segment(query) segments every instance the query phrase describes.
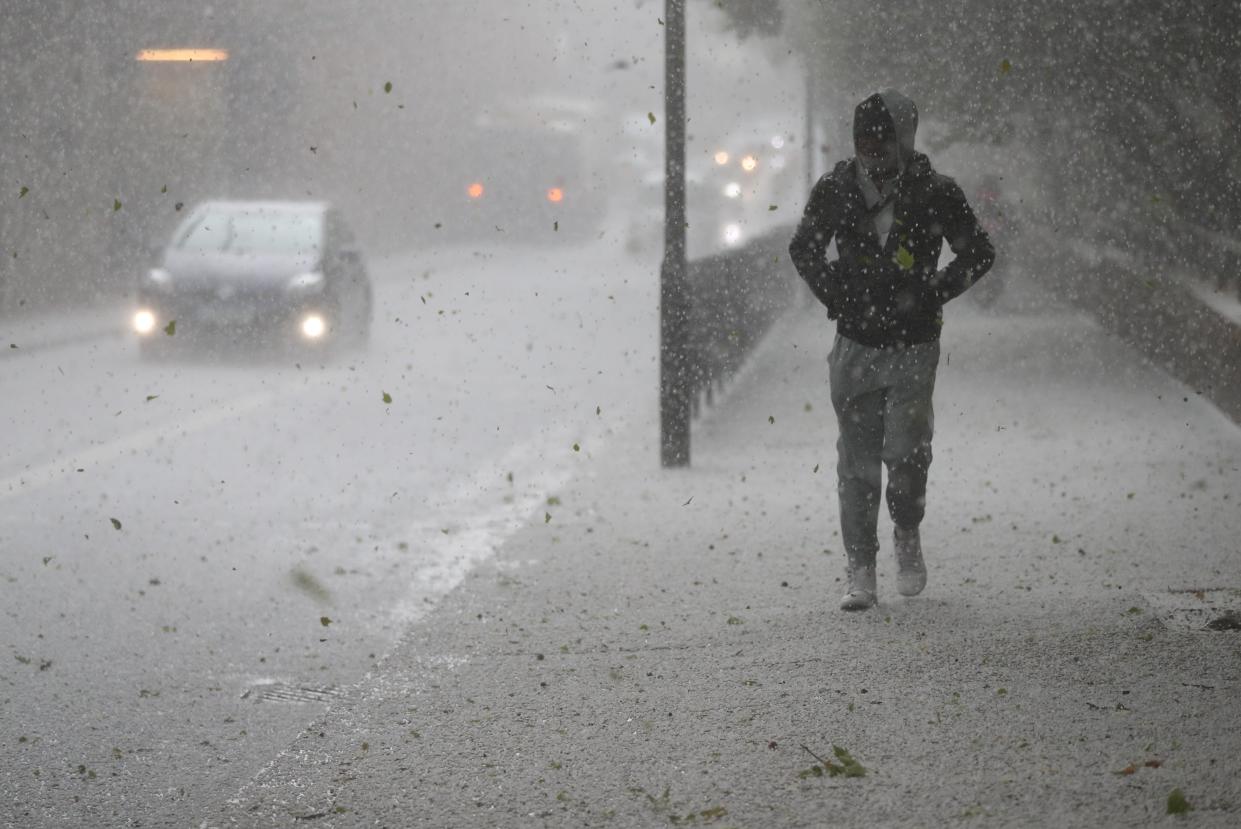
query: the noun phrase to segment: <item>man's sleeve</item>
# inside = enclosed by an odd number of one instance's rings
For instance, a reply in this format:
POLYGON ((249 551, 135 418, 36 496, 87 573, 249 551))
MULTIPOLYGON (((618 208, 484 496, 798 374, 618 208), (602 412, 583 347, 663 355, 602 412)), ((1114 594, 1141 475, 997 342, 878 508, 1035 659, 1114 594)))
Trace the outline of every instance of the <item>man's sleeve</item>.
POLYGON ((797 272, 806 283, 815 297, 827 307, 829 316, 835 318, 839 311, 839 288, 826 259, 826 254, 834 233, 833 216, 836 198, 835 188, 826 176, 819 180, 812 190, 801 220, 790 242, 789 253, 797 272))
POLYGON ((948 243, 955 257, 949 265, 933 274, 928 285, 935 298, 942 304, 956 298, 986 274, 994 262, 995 252, 990 239, 982 228, 959 186, 950 180, 940 198, 940 212, 943 217, 943 237, 948 243))

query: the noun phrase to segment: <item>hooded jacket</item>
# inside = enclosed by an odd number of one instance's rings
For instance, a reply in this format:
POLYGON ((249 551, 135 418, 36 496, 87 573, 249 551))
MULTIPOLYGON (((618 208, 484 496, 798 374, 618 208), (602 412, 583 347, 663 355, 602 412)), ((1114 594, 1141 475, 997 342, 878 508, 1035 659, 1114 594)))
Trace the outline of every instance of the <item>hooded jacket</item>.
POLYGON ((938 340, 942 324, 942 306, 968 289, 990 269, 995 252, 956 181, 935 172, 926 156, 913 149, 918 114, 912 102, 890 89, 866 99, 859 108, 877 103, 890 119, 898 147, 899 168, 889 233, 882 244, 875 227, 876 189, 868 187, 870 200, 864 194, 858 178, 866 175, 857 158, 842 161, 816 182, 788 250, 798 273, 836 321, 838 333, 866 346, 888 348, 938 340), (936 267, 945 240, 956 257, 944 270, 936 267), (825 254, 834 238, 840 258, 829 263, 825 254))

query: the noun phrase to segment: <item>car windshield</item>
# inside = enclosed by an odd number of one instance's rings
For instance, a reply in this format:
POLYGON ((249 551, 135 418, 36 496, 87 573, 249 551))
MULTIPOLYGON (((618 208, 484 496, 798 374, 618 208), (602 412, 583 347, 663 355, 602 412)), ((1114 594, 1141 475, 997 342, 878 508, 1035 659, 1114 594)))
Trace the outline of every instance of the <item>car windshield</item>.
POLYGON ((222 253, 234 255, 313 255, 318 252, 321 238, 321 220, 317 214, 288 211, 256 210, 243 212, 227 211, 207 211, 189 223, 178 236, 175 247, 185 251, 203 253, 222 253))

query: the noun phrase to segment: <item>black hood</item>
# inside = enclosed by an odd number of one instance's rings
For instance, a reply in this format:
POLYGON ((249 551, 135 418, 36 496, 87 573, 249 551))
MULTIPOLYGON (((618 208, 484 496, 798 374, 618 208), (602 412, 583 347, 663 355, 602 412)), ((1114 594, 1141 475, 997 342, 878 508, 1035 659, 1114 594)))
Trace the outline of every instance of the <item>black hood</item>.
POLYGON ((902 174, 913 158, 915 137, 918 121, 917 108, 911 100, 894 89, 885 89, 866 98, 855 109, 853 131, 855 142, 860 136, 869 134, 884 140, 891 138, 897 140, 899 167, 902 174))

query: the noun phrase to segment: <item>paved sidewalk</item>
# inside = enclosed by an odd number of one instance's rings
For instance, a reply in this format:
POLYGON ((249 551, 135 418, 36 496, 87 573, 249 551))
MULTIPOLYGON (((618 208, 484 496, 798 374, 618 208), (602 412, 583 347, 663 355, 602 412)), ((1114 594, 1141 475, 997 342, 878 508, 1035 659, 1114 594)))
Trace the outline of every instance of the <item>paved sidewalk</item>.
POLYGON ((889 522, 883 517, 879 608, 857 615, 837 611, 843 565, 834 490, 835 431, 825 380, 831 328, 817 312, 793 314, 764 344, 721 404, 696 426, 692 469, 659 470, 653 421, 625 435, 546 510, 551 518, 528 525, 411 630, 380 671, 347 694, 220 812, 186 821, 207 826, 718 826, 757 827, 993 825, 1241 825, 1241 633, 1201 630, 1241 600, 1241 585, 1241 430, 1181 385, 1139 361, 1085 317, 1067 313, 986 316, 950 308, 936 399, 938 430, 925 535, 931 583, 915 600, 894 595, 889 522), (809 752, 834 763, 833 745, 846 749, 866 776, 832 776, 809 752), (1166 815, 1168 796, 1178 787, 1194 809, 1185 819, 1166 815))

